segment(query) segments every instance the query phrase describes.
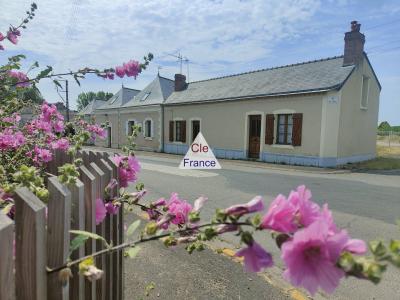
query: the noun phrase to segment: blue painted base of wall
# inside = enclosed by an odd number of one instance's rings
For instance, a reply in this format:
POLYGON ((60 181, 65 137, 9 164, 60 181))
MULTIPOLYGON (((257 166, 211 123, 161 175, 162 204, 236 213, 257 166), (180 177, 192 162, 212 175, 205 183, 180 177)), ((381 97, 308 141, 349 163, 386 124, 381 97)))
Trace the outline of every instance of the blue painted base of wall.
MULTIPOLYGON (((335 167, 339 165, 343 165, 349 163, 353 163, 372 159, 376 156, 372 154, 366 155, 358 155, 338 158, 334 157, 322 157, 314 156, 294 155, 271 153, 262 152, 260 156, 260 160, 265 162, 282 164, 307 166, 324 167, 335 167)), ((242 150, 237 150, 217 148, 212 148, 213 153, 217 158, 230 159, 247 159, 246 153, 242 150)), ((185 144, 164 144, 164 153, 179 154, 185 155, 189 148, 189 146, 185 144)))

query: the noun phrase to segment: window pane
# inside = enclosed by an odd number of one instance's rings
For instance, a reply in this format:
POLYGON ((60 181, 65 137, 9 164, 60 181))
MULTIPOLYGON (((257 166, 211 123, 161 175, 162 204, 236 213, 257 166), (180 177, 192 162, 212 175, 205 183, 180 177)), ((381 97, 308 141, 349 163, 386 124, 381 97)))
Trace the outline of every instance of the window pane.
POLYGON ((288 115, 288 124, 291 124, 289 125, 293 124, 293 116, 292 115, 288 115))
POLYGON ((279 134, 278 141, 279 144, 281 144, 285 143, 285 138, 284 134, 279 134))

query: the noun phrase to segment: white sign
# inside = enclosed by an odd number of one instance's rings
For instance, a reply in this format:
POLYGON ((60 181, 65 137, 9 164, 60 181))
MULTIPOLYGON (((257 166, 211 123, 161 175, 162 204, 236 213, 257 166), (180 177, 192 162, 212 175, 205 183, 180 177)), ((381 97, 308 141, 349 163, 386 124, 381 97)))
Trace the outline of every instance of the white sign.
POLYGON ((191 145, 188 151, 185 156, 182 160, 179 166, 180 169, 222 169, 218 161, 215 157, 212 151, 201 132, 199 132, 197 136, 191 145))

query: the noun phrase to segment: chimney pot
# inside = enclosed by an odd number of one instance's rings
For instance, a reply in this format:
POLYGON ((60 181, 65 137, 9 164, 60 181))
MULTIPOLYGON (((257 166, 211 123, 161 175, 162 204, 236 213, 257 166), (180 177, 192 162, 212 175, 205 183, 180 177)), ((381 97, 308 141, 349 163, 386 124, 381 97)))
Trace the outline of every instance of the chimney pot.
POLYGON ((362 60, 364 51, 365 36, 360 31, 361 24, 356 21, 351 21, 351 31, 345 33, 344 41, 345 41, 344 51, 343 66, 358 64, 362 60))
POLYGON ((182 74, 175 74, 175 91, 183 91, 187 86, 186 80, 186 76, 182 74))

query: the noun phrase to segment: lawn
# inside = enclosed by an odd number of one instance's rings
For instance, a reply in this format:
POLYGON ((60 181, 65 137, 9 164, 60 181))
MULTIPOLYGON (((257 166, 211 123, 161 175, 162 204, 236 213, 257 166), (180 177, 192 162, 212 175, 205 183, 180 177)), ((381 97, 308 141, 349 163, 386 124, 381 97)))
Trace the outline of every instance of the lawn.
POLYGON ((368 161, 357 163, 344 165, 343 168, 348 169, 357 170, 389 170, 400 169, 400 147, 390 147, 377 145, 377 158, 368 161))

